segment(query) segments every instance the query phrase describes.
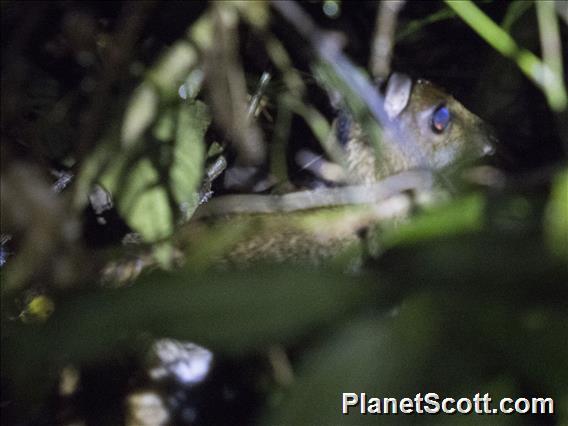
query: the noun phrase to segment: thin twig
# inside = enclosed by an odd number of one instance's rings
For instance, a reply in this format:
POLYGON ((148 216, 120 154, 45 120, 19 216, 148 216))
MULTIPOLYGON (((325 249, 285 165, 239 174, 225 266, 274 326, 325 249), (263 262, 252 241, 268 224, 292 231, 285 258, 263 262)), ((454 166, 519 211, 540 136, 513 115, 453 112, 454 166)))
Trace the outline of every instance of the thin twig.
POLYGON ((496 50, 504 56, 514 61, 522 72, 540 88, 545 95, 551 108, 558 112, 564 110, 568 102, 568 97, 562 80, 563 76, 558 75, 545 63, 529 50, 519 47, 514 39, 481 10, 477 5, 470 1, 457 1, 445 0, 446 4, 452 9, 475 31, 496 50))
POLYGON ((227 133, 237 153, 237 164, 244 166, 256 166, 264 162, 266 151, 261 131, 253 120, 248 120, 247 91, 243 68, 238 56, 238 33, 237 29, 238 19, 237 11, 228 3, 218 2, 212 4, 212 11, 213 23, 217 39, 205 52, 206 76, 206 81, 213 109, 217 120, 227 133))
POLYGON ((405 0, 392 0, 390 1, 384 1, 379 4, 376 18, 375 29, 371 51, 370 64, 371 73, 376 82, 387 78, 391 70, 391 59, 395 41, 395 33, 397 22, 398 13, 405 4, 405 0))
MULTIPOLYGON (((426 167, 430 165, 420 145, 414 140, 404 136, 404 132, 389 120, 384 107, 384 98, 366 76, 349 59, 341 50, 340 38, 318 28, 308 15, 293 1, 282 1, 272 0, 271 4, 280 14, 294 26, 295 30, 303 36, 310 44, 321 62, 328 66, 348 89, 355 94, 358 99, 362 101, 367 110, 376 121, 383 129, 389 128, 395 137, 393 139, 396 143, 393 148, 402 151, 403 155, 411 155, 420 159, 420 164, 426 167)), ((365 123, 361 123, 365 131, 372 130, 372 127, 365 126, 365 123)), ((364 114, 356 119, 367 118, 364 114)), ((380 143, 372 139, 376 144, 380 143)))
POLYGON ((232 214, 255 213, 278 213, 348 205, 374 204, 400 193, 413 190, 428 190, 432 188, 434 179, 430 172, 414 170, 395 175, 373 184, 348 186, 337 188, 322 188, 315 190, 293 192, 283 195, 228 195, 215 198, 200 207, 194 214, 194 218, 199 218, 232 214))
POLYGON ((272 77, 271 73, 265 71, 261 76, 257 89, 255 93, 252 97, 248 108, 247 117, 249 121, 253 120, 257 116, 259 106, 268 86, 269 83, 272 77))

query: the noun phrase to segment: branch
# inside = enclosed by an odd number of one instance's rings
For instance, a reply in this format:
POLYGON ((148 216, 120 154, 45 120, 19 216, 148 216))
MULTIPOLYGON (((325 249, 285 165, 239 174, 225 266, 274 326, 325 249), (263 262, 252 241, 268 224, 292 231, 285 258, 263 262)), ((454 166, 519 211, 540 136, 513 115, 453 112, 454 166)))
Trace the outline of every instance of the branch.
POLYGON ((432 174, 428 171, 419 171, 415 170, 395 175, 373 184, 348 186, 337 188, 322 188, 315 190, 293 192, 283 195, 230 195, 217 197, 198 208, 193 218, 201 218, 234 214, 279 213, 338 206, 372 204, 378 203, 398 194, 408 191, 418 191, 431 189, 434 181, 432 174))

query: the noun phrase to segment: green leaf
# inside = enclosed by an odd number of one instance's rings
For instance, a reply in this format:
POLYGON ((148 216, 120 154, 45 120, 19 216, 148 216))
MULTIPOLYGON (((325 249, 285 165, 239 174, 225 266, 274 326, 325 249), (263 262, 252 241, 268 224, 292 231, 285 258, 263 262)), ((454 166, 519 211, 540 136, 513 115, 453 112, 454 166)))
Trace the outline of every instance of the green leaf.
MULTIPOLYGON (((364 315, 338 329, 331 337, 307 354, 300 364, 295 382, 283 404, 267 413, 264 424, 376 424, 378 416, 365 416, 360 414, 359 408, 350 409, 348 417, 342 414, 342 392, 366 392, 369 396, 390 397, 414 396, 424 381, 422 369, 430 363, 444 333, 443 318, 436 310, 437 304, 429 298, 419 297, 406 304, 394 319, 381 315, 364 315)), ((405 424, 405 419, 400 416, 379 416, 382 424, 405 424)), ((408 415, 406 422, 417 421, 408 415)))
POLYGON ((193 45, 186 40, 181 39, 171 46, 160 58, 148 73, 146 79, 155 85, 162 101, 166 101, 176 99, 179 97, 178 91, 184 80, 188 75, 192 68, 196 66, 198 62, 198 55, 193 45))
POLYGON ((155 119, 158 112, 158 107, 159 99, 156 88, 148 82, 144 82, 137 88, 131 98, 123 120, 121 138, 123 147, 127 149, 132 147, 142 142, 144 133, 151 125, 155 119))
POLYGON ((152 130, 154 137, 160 141, 165 142, 169 142, 173 140, 175 135, 175 128, 176 112, 174 108, 164 108, 164 110, 161 114, 152 130))
POLYGON ((156 241, 170 236, 173 231, 173 217, 165 187, 159 185, 159 174, 149 159, 143 158, 129 171, 123 188, 119 188, 117 204, 119 211, 130 227, 142 235, 145 241, 150 242, 156 241))
POLYGON ((154 244, 152 251, 153 258, 157 260, 156 261, 163 269, 168 270, 172 268, 175 255, 175 248, 171 241, 170 240, 163 242, 154 244))
MULTIPOLYGON (((445 0, 446 4, 462 19, 488 43, 497 51, 506 57, 516 62, 518 68, 542 90, 552 110, 558 112, 564 111, 568 103, 568 98, 561 71, 561 63, 558 59, 559 55, 557 50, 554 51, 554 65, 548 61, 543 61, 529 50, 519 47, 513 38, 480 9, 476 4, 469 0, 456 1, 445 0)), ((554 12, 554 5, 550 2, 536 2, 538 15, 543 14, 541 23, 546 25, 545 35, 554 37, 555 43, 559 40, 557 19, 554 12)))
POLYGON ((204 140, 205 132, 210 122, 210 118, 206 105, 197 101, 190 103, 180 103, 177 111, 170 108, 165 110, 158 119, 152 130, 155 137, 164 144, 173 143, 171 164, 157 164, 149 159, 150 152, 138 154, 131 150, 123 152, 113 158, 100 180, 102 185, 114 196, 119 212, 131 228, 141 234, 146 242, 153 242, 169 237, 173 231, 175 213, 172 209, 172 201, 177 202, 188 218, 197 206, 199 201, 197 190, 202 178, 205 153, 204 140), (157 167, 169 167, 169 180, 159 178, 161 174, 157 167), (169 194, 173 195, 174 200, 170 200, 169 194))
POLYGON ((252 2, 239 0, 241 1, 227 2, 228 5, 236 7, 246 22, 250 25, 254 26, 258 30, 264 30, 269 22, 269 2, 252 2))
POLYGON ((414 243, 434 239, 439 237, 457 235, 481 229, 483 222, 485 201, 480 194, 474 194, 459 199, 453 200, 446 204, 438 205, 430 210, 424 212, 401 226, 383 231, 382 229, 378 236, 381 240, 381 245, 386 248, 394 246, 414 243))
POLYGON ((125 152, 120 153, 116 153, 109 163, 100 177, 99 182, 104 188, 107 191, 114 196, 119 194, 119 189, 123 183, 124 179, 124 175, 128 172, 130 165, 129 159, 125 152))
POLYGON ((223 146, 219 143, 217 142, 213 142, 209 148, 207 155, 207 158, 210 158, 223 154, 224 150, 223 146))
MULTIPOLYGON (((335 425, 394 424, 446 424, 450 425, 479 424, 479 416, 443 415, 401 415, 398 404, 399 415, 362 415, 360 406, 350 408, 348 416, 342 414, 342 393, 366 393, 366 398, 413 398, 419 393, 435 392, 442 398, 474 397, 476 393, 489 393, 496 401, 499 396, 517 396, 516 378, 530 376, 533 383, 538 383, 544 394, 561 400, 566 388, 564 384, 556 387, 542 379, 544 366, 552 364, 550 370, 564 373, 566 363, 557 352, 565 346, 552 339, 564 335, 558 326, 554 333, 549 333, 547 328, 529 334, 518 321, 518 309, 485 297, 467 298, 444 291, 410 294, 392 316, 365 314, 336 329, 335 334, 308 349, 297 364, 295 380, 280 404, 268 406, 262 424, 331 424, 335 425), (541 356, 547 360, 532 367, 524 361, 533 362, 541 356), (531 372, 536 368, 541 368, 540 374, 531 372), (545 340, 538 337, 540 333, 547 335, 545 340)), ((496 416, 490 424, 506 425, 519 423, 510 416, 496 416)), ((553 324, 563 324, 561 318, 554 318, 553 324)), ((556 384, 566 382, 556 377, 556 384)))
POLYGON ((173 153, 173 162, 170 170, 171 190, 176 201, 183 206, 186 213, 189 217, 198 205, 198 199, 196 192, 202 178, 205 158, 205 151, 204 136, 211 119, 206 105, 199 101, 189 103, 182 103, 179 108, 177 116, 177 123, 173 153))
POLYGON ((15 327, 9 350, 2 353, 7 369, 18 384, 26 386, 24 382, 50 371, 54 372, 65 363, 79 364, 103 360, 136 350, 141 337, 169 337, 196 342, 221 353, 254 353, 274 343, 292 343, 323 326, 345 318, 354 311, 373 302, 377 296, 372 276, 350 276, 330 270, 271 265, 243 271, 229 271, 204 274, 193 274, 183 270, 170 273, 158 271, 147 275, 130 287, 85 293, 56 301, 56 309, 52 317, 40 327, 15 327))
POLYGON ((544 225, 547 242, 549 247, 553 253, 568 262, 568 168, 556 176, 553 188, 547 208, 544 225))

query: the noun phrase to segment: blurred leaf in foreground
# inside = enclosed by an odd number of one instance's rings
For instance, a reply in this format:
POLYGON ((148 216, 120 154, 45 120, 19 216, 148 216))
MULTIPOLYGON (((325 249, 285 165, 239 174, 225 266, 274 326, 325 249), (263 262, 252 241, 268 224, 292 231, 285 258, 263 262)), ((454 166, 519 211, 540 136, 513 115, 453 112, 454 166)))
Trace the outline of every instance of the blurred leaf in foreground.
POLYGON ((398 227, 389 229, 388 232, 381 231, 377 238, 381 239, 380 244, 386 248, 424 241, 437 237, 457 235, 470 232, 481 230, 483 226, 485 201, 481 194, 471 194, 460 198, 428 208, 420 214, 416 215, 413 219, 398 227))
MULTIPOLYGON (((267 408, 263 424, 356 424, 377 423, 378 417, 359 414, 359 407, 354 408, 349 416, 341 416, 342 392, 366 392, 369 397, 414 397, 417 393, 436 392, 441 397, 473 397, 475 393, 489 393, 494 400, 503 397, 526 397, 529 391, 540 397, 552 397, 559 406, 568 394, 568 340, 568 311, 566 303, 566 274, 562 272, 562 264, 549 256, 543 256, 543 244, 534 233, 517 234, 479 231, 452 236, 446 235, 389 249, 373 266, 383 282, 404 295, 393 315, 361 313, 359 319, 337 326, 333 335, 323 335, 314 348, 306 351, 298 366, 295 383, 284 391, 284 401, 279 405, 267 408)), ((382 424, 479 424, 478 416, 397 416, 380 416, 382 424)), ((491 416, 491 424, 518 424, 520 417, 491 416)))
POLYGON ((57 307, 52 317, 42 326, 17 326, 7 333, 3 351, 4 371, 9 372, 15 383, 25 389, 32 385, 30 381, 50 373, 54 378, 62 364, 71 362, 78 364, 100 361, 132 352, 151 337, 168 337, 195 342, 221 353, 241 354, 255 352, 275 343, 287 344, 372 302, 376 297, 376 289, 368 276, 351 277, 328 269, 318 271, 308 268, 272 267, 242 271, 219 272, 202 275, 191 274, 183 270, 172 273, 155 273, 147 275, 131 287, 73 296, 55 303, 57 307))
POLYGON ((549 247, 555 255, 557 255, 564 259, 568 265, 568 168, 557 174, 554 182, 553 187, 549 202, 545 219, 545 231, 549 247))

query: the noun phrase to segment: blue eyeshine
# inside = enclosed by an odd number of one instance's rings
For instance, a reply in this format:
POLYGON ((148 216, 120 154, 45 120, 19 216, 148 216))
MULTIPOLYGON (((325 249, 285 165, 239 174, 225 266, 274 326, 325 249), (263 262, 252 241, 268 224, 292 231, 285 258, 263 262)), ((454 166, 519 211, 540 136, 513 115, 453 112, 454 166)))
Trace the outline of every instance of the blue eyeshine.
POLYGON ((451 120, 451 114, 449 110, 446 106, 442 104, 442 105, 438 106, 434 112, 432 116, 432 124, 431 122, 432 130, 436 133, 440 133, 444 132, 449 125, 451 120))

